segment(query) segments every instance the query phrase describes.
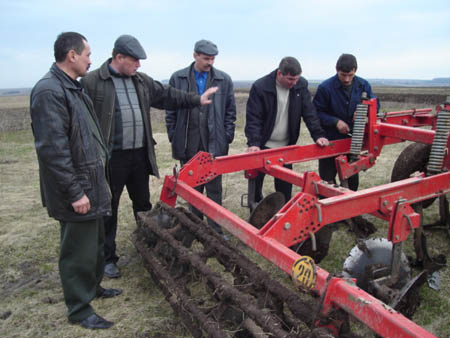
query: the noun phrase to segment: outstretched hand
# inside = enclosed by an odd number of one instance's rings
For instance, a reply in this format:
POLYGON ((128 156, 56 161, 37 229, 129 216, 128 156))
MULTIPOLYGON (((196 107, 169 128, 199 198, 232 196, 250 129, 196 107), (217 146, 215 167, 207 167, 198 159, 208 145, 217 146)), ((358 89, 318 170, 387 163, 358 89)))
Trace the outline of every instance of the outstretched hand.
POLYGON ((207 105, 212 103, 212 100, 208 98, 213 94, 216 93, 218 89, 218 87, 211 87, 205 91, 201 96, 200 99, 201 105, 207 105))

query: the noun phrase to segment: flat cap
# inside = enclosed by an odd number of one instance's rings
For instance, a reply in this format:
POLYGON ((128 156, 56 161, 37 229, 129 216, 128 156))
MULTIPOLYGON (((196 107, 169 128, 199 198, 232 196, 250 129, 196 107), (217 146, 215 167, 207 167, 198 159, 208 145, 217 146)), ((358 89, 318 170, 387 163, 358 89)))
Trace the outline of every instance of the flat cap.
POLYGON ((202 39, 204 40, 200 40, 195 43, 194 50, 196 53, 200 53, 208 55, 214 56, 218 54, 218 49, 216 45, 210 41, 206 40, 202 39))
POLYGON ((119 53, 126 55, 131 56, 137 59, 146 59, 147 57, 145 52, 143 48, 139 42, 136 38, 130 35, 121 35, 116 40, 114 45, 114 49, 119 53))

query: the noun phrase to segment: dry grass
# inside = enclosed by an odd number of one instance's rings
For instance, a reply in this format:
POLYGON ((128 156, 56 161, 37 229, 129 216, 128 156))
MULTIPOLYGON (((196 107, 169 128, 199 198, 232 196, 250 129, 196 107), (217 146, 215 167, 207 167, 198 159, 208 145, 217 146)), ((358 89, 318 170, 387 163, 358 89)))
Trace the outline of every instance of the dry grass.
POLYGON ((29 96, 0 96, 0 132, 4 132, 12 130, 22 130, 30 128, 30 124, 31 120, 29 114, 29 96))
MULTIPOLYGON (((123 288, 125 294, 115 299, 93 301, 93 305, 99 314, 117 323, 111 330, 94 332, 68 324, 58 274, 57 260, 59 245, 59 226, 57 222, 49 218, 40 203, 37 163, 30 130, 0 133, 0 254, 2 258, 0 262, 0 336, 9 337, 190 337, 143 267, 141 259, 137 254, 131 242, 131 234, 136 229, 128 195, 124 193, 119 211, 118 252, 121 257, 119 263, 123 276, 116 280, 105 279, 104 286, 123 288)), ((439 337, 450 337, 450 274, 447 268, 441 272, 441 291, 437 292, 425 287, 421 290, 422 304, 413 320, 439 337)), ((395 159, 406 144, 399 144, 385 148, 375 167, 361 175, 361 188, 387 183, 395 159)), ((240 206, 240 195, 246 193, 247 185, 242 172, 224 176, 224 206, 243 218, 248 218, 248 211, 240 206)), ((330 272, 340 271, 347 253, 354 244, 354 238, 342 227, 334 235, 329 256, 320 265, 330 272)), ((153 117, 158 161, 162 177, 171 173, 175 161, 171 158, 170 147, 164 128, 162 112, 155 111, 153 117)), ((230 154, 242 153, 247 147, 243 131, 246 95, 239 95, 236 138, 231 147, 230 154)), ((443 253, 448 257, 450 252, 448 239, 439 230, 429 234, 429 242, 433 254, 443 253)), ((290 284, 289 279, 275 267, 233 239, 235 244, 284 283, 290 284)), ((163 180, 152 177, 150 181, 152 203, 158 200, 163 180)), ((317 162, 294 165, 296 171, 317 170, 317 162)), ((304 125, 300 144, 312 143, 304 125)), ((385 236, 388 227, 377 220, 380 228, 376 236, 385 236)), ((265 187, 266 194, 273 190, 272 178, 267 177, 265 187)), ((436 218, 436 210, 426 210, 426 221, 436 218)), ((412 253, 411 241, 407 241, 406 252, 412 253)), ((405 107, 385 107, 389 110, 401 110, 405 107)))
POLYGON ((28 95, 24 95, 22 96, 0 96, 0 106, 2 110, 5 109, 5 110, 9 109, 22 108, 29 108, 29 97, 28 95))

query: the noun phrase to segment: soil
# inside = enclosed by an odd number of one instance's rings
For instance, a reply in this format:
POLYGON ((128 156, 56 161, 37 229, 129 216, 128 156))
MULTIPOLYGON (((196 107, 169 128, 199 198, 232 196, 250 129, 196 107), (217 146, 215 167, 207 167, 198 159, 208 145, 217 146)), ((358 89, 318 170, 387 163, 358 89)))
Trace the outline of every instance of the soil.
POLYGON ((167 300, 194 336, 227 337, 226 332, 235 331, 234 337, 248 337, 250 332, 265 332, 272 337, 310 337, 309 333, 303 331, 305 324, 309 327, 314 319, 314 307, 300 298, 298 293, 282 286, 235 248, 229 241, 225 241, 197 217, 183 208, 173 209, 158 203, 151 212, 139 214, 140 228, 135 232, 134 244, 143 257, 148 270, 165 295, 167 300), (211 268, 206 261, 215 258, 224 268, 223 272, 211 268), (201 282, 205 284, 205 289, 208 293, 196 293, 201 282), (285 307, 289 309, 294 316, 284 312, 285 307), (192 240, 185 243, 188 235, 192 240))
MULTIPOLYGON (((376 87, 373 92, 379 99, 381 103, 386 102, 393 102, 411 104, 417 104, 433 106, 438 104, 442 104, 450 93, 450 88, 438 88, 434 94, 432 88, 423 89, 419 88, 392 88, 376 87)), ((0 108, 0 132, 19 130, 25 130, 30 128, 31 122, 29 111, 29 107, 21 108, 0 108)), ((235 90, 235 98, 238 116, 241 114, 245 115, 246 104, 249 90, 235 90)), ((152 119, 160 120, 164 118, 164 110, 152 109, 152 119)), ((315 94, 316 88, 310 88, 311 94, 315 94)))
POLYGON ((445 102, 447 95, 439 94, 403 94, 381 93, 374 93, 379 98, 380 102, 390 102, 411 103, 415 103, 435 105, 441 103, 445 102))

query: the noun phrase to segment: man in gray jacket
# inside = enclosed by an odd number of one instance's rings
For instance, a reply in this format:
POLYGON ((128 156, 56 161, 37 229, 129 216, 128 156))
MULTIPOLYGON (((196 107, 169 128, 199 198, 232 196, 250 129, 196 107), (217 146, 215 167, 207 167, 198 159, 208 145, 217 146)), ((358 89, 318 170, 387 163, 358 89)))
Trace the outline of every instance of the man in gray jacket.
MULTIPOLYGON (((233 141, 235 128, 236 109, 232 79, 226 73, 213 67, 218 50, 215 44, 207 40, 201 40, 195 43, 193 56, 195 61, 189 66, 174 73, 171 77, 169 83, 173 87, 201 95, 204 91, 214 86, 219 88, 217 92, 213 97, 211 105, 197 108, 166 110, 166 125, 169 139, 172 145, 172 154, 174 158, 180 160, 182 166, 193 157, 198 151, 205 151, 210 153, 214 156, 228 155, 229 144, 233 141)), ((206 185, 207 196, 220 205, 222 204, 222 177, 218 176, 206 185)), ((208 219, 208 223, 219 233, 223 233, 221 227, 216 223, 208 219)), ((203 192, 205 185, 195 187, 198 191, 203 192)), ((197 210, 192 210, 202 219, 202 214, 197 210)))
POLYGON ((146 53, 137 39, 130 35, 121 35, 115 42, 111 58, 104 62, 101 67, 89 73, 83 78, 82 83, 87 93, 93 101, 95 109, 106 144, 111 155, 110 168, 110 181, 112 193, 112 217, 105 217, 105 276, 112 278, 120 277, 120 272, 116 264, 119 258, 116 252, 116 244, 117 220, 120 197, 125 186, 132 201, 135 218, 138 211, 147 211, 151 209, 149 185, 149 175, 159 176, 154 147, 156 143, 153 138, 150 114, 150 107, 162 109, 190 108, 208 104, 212 102, 207 98, 218 89, 212 88, 201 96, 191 93, 182 92, 174 88, 164 86, 147 75, 137 71, 140 66, 140 60, 146 59, 146 53))

